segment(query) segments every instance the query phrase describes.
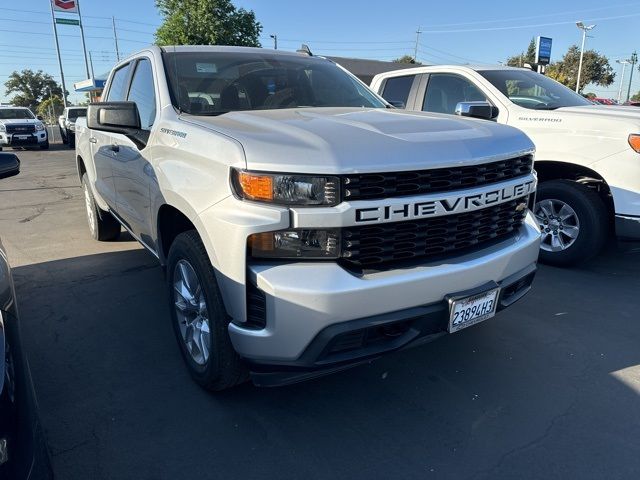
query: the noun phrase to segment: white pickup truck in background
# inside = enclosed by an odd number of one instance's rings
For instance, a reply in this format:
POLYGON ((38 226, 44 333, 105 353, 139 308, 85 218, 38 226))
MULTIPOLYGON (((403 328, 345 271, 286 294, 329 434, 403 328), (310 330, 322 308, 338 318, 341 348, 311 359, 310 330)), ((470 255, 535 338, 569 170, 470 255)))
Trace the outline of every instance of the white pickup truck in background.
POLYGON ((541 260, 555 265, 571 265, 593 257, 601 250, 610 231, 614 228, 618 238, 640 240, 640 111, 635 107, 597 106, 554 80, 526 69, 506 67, 430 66, 383 73, 373 78, 371 88, 397 107, 410 110, 478 117, 517 127, 527 134, 536 145, 536 169, 540 183, 534 212, 542 231, 541 260))

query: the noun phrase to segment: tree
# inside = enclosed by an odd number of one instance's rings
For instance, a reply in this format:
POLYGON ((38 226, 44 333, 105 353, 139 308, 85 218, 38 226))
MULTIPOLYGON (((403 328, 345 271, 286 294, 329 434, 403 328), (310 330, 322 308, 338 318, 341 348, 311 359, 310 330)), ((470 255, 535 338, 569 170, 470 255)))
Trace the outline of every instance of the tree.
POLYGON ((163 23, 156 31, 155 36, 157 45, 213 45, 260 46, 259 37, 262 30, 262 25, 256 19, 253 11, 248 11, 243 8, 236 9, 230 0, 156 0, 156 5, 163 18, 163 23))
MULTIPOLYGON (((607 57, 593 50, 588 50, 584 52, 581 76, 580 81, 580 91, 588 84, 593 84, 606 87, 614 83, 615 75, 607 57)), ((547 74, 559 81, 571 89, 575 90, 576 86, 580 54, 580 48, 576 45, 572 45, 562 59, 554 64, 547 70, 547 74)))
POLYGON ((533 37, 530 42, 526 51, 514 56, 508 58, 506 64, 509 66, 519 67, 523 67, 525 63, 533 64, 535 63, 536 45, 536 41, 533 37))
POLYGON ((631 99, 633 101, 640 101, 640 90, 639 92, 632 96, 631 99))
POLYGON ((597 96, 595 93, 591 92, 584 94, 584 97, 589 99, 593 99, 598 97, 597 96))
POLYGON ((395 59, 391 61, 395 63, 410 64, 414 64, 421 65, 421 63, 416 61, 412 56, 408 55, 403 56, 395 59))
POLYGON ((47 123, 51 124, 56 123, 58 116, 62 114, 64 107, 61 97, 54 95, 53 97, 48 97, 39 104, 37 108, 37 114, 43 117, 47 123))
POLYGON ((13 105, 28 107, 35 111, 40 103, 51 94, 62 98, 62 89, 51 75, 44 73, 41 69, 36 72, 29 69, 25 69, 20 72, 14 71, 5 83, 6 91, 6 95, 17 93, 11 101, 13 105))

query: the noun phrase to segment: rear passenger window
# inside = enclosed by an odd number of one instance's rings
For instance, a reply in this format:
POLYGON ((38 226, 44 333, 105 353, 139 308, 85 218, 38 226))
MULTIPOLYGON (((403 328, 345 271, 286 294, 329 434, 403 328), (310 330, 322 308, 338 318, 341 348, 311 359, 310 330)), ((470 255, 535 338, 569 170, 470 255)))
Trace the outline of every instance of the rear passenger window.
POLYGON ((406 106, 409 95, 415 76, 416 75, 409 75, 405 76, 388 78, 385 83, 382 95, 384 99, 390 102, 402 102, 406 106))
POLYGON ((109 89, 107 96, 106 101, 124 101, 126 97, 127 91, 126 93, 127 81, 129 72, 130 64, 127 64, 114 72, 109 89))

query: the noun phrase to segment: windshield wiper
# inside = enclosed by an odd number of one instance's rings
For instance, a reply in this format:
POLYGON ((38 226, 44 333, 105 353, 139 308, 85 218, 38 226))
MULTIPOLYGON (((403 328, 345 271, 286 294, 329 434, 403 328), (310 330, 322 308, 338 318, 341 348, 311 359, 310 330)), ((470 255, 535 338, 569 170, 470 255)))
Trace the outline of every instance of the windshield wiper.
POLYGON ((561 105, 555 104, 550 104, 552 105, 546 104, 539 104, 534 107, 534 109, 539 110, 553 110, 557 109, 561 107, 561 105))
POLYGON ((191 115, 198 116, 217 116, 232 112, 230 111, 232 110, 220 110, 222 111, 206 112, 191 113, 191 115))

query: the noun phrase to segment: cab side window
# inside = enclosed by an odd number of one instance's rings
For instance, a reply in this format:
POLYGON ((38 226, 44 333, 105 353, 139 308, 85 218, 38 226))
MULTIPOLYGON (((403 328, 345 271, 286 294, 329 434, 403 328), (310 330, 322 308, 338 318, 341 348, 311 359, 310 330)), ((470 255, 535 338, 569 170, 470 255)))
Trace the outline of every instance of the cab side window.
POLYGON ((487 101, 485 95, 474 85, 467 79, 455 74, 442 74, 436 73, 429 76, 425 97, 422 110, 425 111, 439 113, 454 114, 456 106, 459 102, 472 101, 487 101))
POLYGON ((114 72, 109 89, 107 96, 106 101, 124 101, 126 96, 126 92, 127 82, 129 74, 130 64, 121 67, 114 72))
POLYGON ((142 130, 150 130, 155 120, 156 112, 156 104, 155 89, 153 79, 153 73, 151 63, 148 59, 142 59, 137 62, 127 98, 127 100, 136 103, 140 117, 142 130))
POLYGON ((416 75, 405 75, 407 76, 394 77, 388 78, 385 82, 382 94, 381 96, 386 100, 390 102, 401 102, 406 106, 409 95, 415 76, 416 75))

